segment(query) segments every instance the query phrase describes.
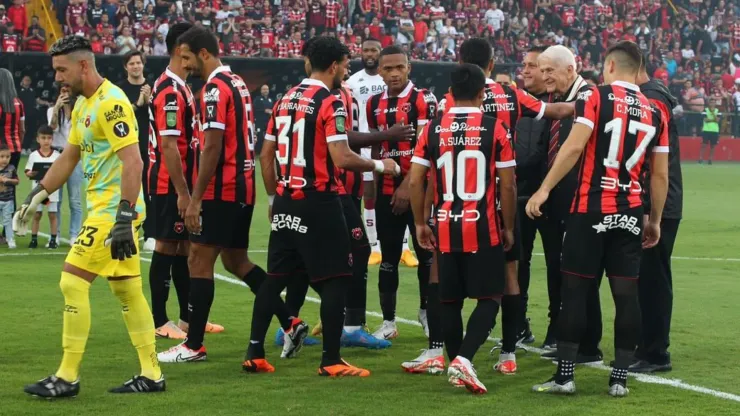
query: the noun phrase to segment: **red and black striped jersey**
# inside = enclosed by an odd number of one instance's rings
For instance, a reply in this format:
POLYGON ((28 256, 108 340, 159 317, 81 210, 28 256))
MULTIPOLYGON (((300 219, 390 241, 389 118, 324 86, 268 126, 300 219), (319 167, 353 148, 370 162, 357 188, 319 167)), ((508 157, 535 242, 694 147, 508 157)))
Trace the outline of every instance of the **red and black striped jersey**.
MULTIPOLYGON (((384 131, 397 124, 411 125, 415 128, 425 125, 436 116, 437 102, 435 96, 426 89, 416 88, 410 80, 405 89, 397 97, 389 97, 387 90, 370 98, 367 103, 366 115, 369 129, 384 131)), ((380 145, 380 158, 391 158, 397 162, 401 170, 401 175, 397 177, 385 175, 378 181, 379 192, 385 195, 392 195, 401 184, 410 167, 412 157, 417 140, 394 142, 383 141, 380 145)))
POLYGON ((165 72, 155 81, 150 102, 150 118, 152 137, 149 144, 149 152, 151 160, 149 175, 149 193, 153 195, 165 195, 175 192, 165 160, 162 148, 164 137, 171 137, 167 140, 176 139, 183 172, 189 189, 192 190, 193 181, 196 174, 197 158, 199 154, 199 139, 200 131, 195 102, 192 92, 182 79, 167 68, 165 72))
MULTIPOLYGON (((481 106, 481 110, 485 115, 499 119, 504 122, 514 135, 516 130, 516 125, 519 119, 523 117, 533 118, 537 121, 544 116, 546 104, 532 96, 523 90, 513 87, 502 85, 488 78, 486 82, 484 102, 481 106)), ((439 113, 443 114, 455 105, 454 97, 448 92, 439 103, 439 113)))
POLYGON ((593 129, 580 161, 577 189, 571 207, 571 213, 591 213, 613 214, 642 205, 641 197, 642 189, 640 179, 646 152, 669 152, 667 121, 642 93, 636 85, 618 80, 610 85, 587 88, 579 92, 576 101, 575 123, 581 123, 593 129))
POLYGON ((0 106, 0 144, 4 144, 9 148, 11 153, 21 152, 22 148, 21 145, 22 139, 20 136, 20 127, 25 119, 25 112, 24 107, 20 99, 16 98, 14 100, 14 109, 10 112, 0 106))
POLYGON ((438 247, 441 252, 475 252, 485 247, 496 246, 501 242, 497 212, 497 189, 496 185, 497 169, 514 167, 516 163, 510 130, 501 120, 486 116, 478 108, 466 107, 454 107, 443 116, 432 121, 423 131, 416 146, 412 162, 431 168, 431 176, 436 190, 434 204, 436 216, 436 234, 438 247))
MULTIPOLYGON (((341 183, 338 189, 339 195, 350 195, 359 198, 363 196, 363 188, 362 173, 344 169, 336 168, 338 179, 341 183)), ((356 98, 352 95, 351 91, 347 85, 343 85, 342 87, 334 91, 335 95, 340 99, 345 107, 348 111, 348 115, 347 124, 351 126, 351 131, 357 131, 359 127, 359 107, 356 98)))
POLYGON ((276 103, 266 129, 265 140, 277 142, 276 159, 278 166, 278 182, 277 193, 281 196, 285 195, 295 200, 304 199, 309 194, 315 192, 337 194, 340 186, 337 176, 337 172, 328 150, 328 142, 347 140, 346 129, 347 112, 341 99, 334 95, 323 82, 312 79, 304 79, 301 83, 290 90, 276 103))
MULTIPOLYGON (((255 164, 253 146, 254 123, 251 98, 247 86, 241 77, 233 73, 229 66, 220 66, 210 75, 202 93, 201 116, 203 132, 212 129, 224 130, 223 145, 216 171, 204 194, 203 200, 217 200, 229 202, 238 202, 250 205, 255 204, 255 164)), ((207 140, 204 133, 202 139, 204 147, 207 140)))

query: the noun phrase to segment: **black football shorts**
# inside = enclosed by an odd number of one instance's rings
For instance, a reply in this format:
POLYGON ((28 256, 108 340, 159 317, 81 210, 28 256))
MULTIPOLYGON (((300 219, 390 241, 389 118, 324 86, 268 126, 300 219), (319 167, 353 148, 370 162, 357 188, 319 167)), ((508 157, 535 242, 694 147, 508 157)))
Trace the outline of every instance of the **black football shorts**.
POLYGON ((622 213, 610 214, 587 213, 583 214, 572 214, 567 221, 562 250, 561 271, 565 274, 588 278, 600 277, 603 269, 609 278, 638 279, 642 252, 643 207, 628 209, 622 213))

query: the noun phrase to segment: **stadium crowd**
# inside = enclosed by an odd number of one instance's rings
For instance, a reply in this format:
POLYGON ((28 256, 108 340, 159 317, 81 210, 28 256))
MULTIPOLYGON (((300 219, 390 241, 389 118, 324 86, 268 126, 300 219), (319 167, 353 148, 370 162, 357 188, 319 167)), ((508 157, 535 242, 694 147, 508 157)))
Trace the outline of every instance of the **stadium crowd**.
MULTIPOLYGON (((179 21, 189 21, 206 28, 218 36, 223 54, 232 56, 298 58, 305 40, 319 34, 335 36, 348 46, 354 59, 359 57, 362 41, 369 38, 379 39, 383 47, 393 44, 401 46, 413 60, 455 62, 463 41, 471 37, 484 37, 494 46, 496 63, 519 63, 529 48, 559 44, 569 47, 576 54, 579 71, 599 78, 604 52, 619 40, 634 40, 649 58, 649 74, 663 81, 681 101, 682 109, 689 114, 678 124, 682 134, 697 135, 702 133, 703 113, 712 100, 722 114, 736 114, 740 109, 740 21, 740 6, 734 1, 719 0, 662 2, 658 1, 593 0, 523 0, 517 1, 457 0, 294 0, 257 2, 253 0, 211 1, 112 0, 55 0, 54 8, 65 33, 90 37, 95 53, 123 55, 134 49, 150 56, 167 55, 165 38, 170 26, 179 21)), ((45 50, 47 35, 35 15, 28 21, 24 0, 11 0, 7 6, 0 5, 0 47, 5 52, 45 50)), ((721 118, 720 132, 740 138, 740 116, 721 118)))

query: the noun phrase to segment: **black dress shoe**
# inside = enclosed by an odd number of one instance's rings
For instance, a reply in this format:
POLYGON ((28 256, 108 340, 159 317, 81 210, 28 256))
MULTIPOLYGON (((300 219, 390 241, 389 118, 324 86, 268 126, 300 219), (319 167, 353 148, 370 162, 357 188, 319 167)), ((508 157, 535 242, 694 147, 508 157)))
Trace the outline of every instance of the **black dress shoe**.
POLYGON ((663 364, 655 364, 644 360, 640 360, 632 364, 627 370, 634 373, 648 373, 663 372, 667 372, 672 370, 672 366, 670 362, 663 364))

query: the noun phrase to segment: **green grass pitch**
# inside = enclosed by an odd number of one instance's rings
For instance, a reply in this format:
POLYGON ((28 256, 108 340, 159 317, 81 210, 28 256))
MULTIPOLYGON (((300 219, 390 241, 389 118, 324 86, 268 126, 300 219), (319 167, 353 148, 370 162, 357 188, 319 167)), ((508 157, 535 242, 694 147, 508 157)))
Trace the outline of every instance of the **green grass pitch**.
MULTIPOLYGON (((489 413, 516 415, 622 415, 638 413, 653 415, 740 415, 740 349, 737 336, 740 253, 740 223, 738 219, 740 165, 684 165, 685 209, 673 260, 675 298, 671 348, 675 370, 649 383, 630 378, 631 396, 615 400, 606 394, 608 373, 601 368, 577 368, 578 393, 573 397, 542 396, 529 392, 532 385, 548 378, 556 368, 533 352, 518 354, 519 374, 507 377, 491 371, 496 358, 488 353, 494 343, 485 343, 474 360, 479 376, 490 393, 479 397, 449 386, 445 377, 407 375, 401 372, 400 362, 414 358, 427 343, 420 327, 399 323, 400 336, 388 351, 342 350, 349 362, 372 370, 371 377, 363 379, 326 379, 316 376, 321 347, 306 347, 296 360, 280 360, 278 347, 272 345, 277 324, 268 332, 267 356, 276 367, 275 374, 249 375, 241 372, 241 363, 249 335, 253 298, 249 289, 219 280, 210 320, 225 325, 225 333, 207 336, 208 362, 163 365, 169 389, 165 394, 116 396, 105 392, 138 372, 138 363, 121 318, 118 303, 103 280, 98 278, 91 289, 92 327, 82 370, 80 396, 72 400, 47 401, 26 397, 21 387, 56 371, 61 355, 62 297, 58 285, 66 244, 54 253, 46 249, 27 250, 28 237, 18 238, 18 250, 0 249, 0 319, 3 337, 0 347, 0 415, 120 414, 133 415, 156 414, 197 415, 201 414, 390 415, 477 415, 489 413)), ((533 258, 530 315, 539 346, 546 330, 547 298, 543 256, 533 258)), ((418 305, 416 271, 402 266, 397 315, 414 321, 418 305)), ((264 267, 269 230, 264 195, 262 191, 251 233, 253 260, 264 267)), ((613 304, 606 283, 602 287, 605 362, 613 358, 613 304)), ((370 267, 368 309, 378 312, 377 267, 370 267)), ((311 325, 317 321, 318 304, 307 301, 302 315, 311 325)), ((178 317, 174 289, 168 305, 171 318, 178 317)), ((19 189, 19 199, 24 198, 30 183, 25 179, 19 189)), ((175 341, 158 340, 158 351, 171 347, 175 341)), ((146 280, 150 263, 143 261, 141 270, 146 280)), ((370 316, 369 325, 375 328, 381 319, 370 316)), ((498 325, 492 336, 501 334, 498 325)), ((219 264, 218 273, 227 275, 219 264)))

